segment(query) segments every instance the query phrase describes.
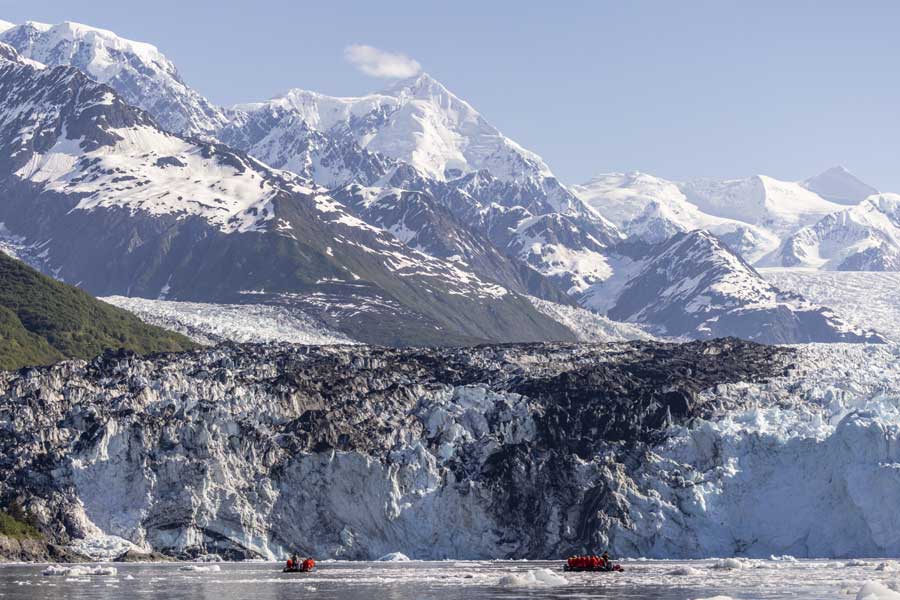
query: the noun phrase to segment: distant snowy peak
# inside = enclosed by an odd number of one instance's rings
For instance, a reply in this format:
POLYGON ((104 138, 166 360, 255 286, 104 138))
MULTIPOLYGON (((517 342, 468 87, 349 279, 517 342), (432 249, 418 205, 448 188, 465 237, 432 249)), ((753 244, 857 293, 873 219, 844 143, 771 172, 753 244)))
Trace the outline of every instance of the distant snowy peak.
POLYGON ((668 205, 683 204, 686 200, 676 183, 645 173, 635 171, 627 173, 606 173, 598 175, 583 185, 571 186, 572 191, 590 207, 621 228, 639 217, 650 203, 655 202, 664 203, 668 205))
POLYGON ((727 218, 705 213, 695 204, 689 201, 677 183, 644 173, 632 172, 628 173, 612 173, 600 175, 583 185, 572 187, 573 192, 592 209, 609 219, 629 236, 651 243, 657 243, 665 240, 677 233, 700 229, 707 229, 726 241, 730 247, 752 262, 777 247, 778 237, 761 227, 735 219, 727 218))
POLYGON ((24 57, 12 46, 6 43, 0 42, 0 60, 7 61, 23 65, 27 65, 36 69, 43 69, 47 67, 39 62, 24 57))
POLYGON ((128 102, 149 112, 165 130, 178 133, 193 134, 212 134, 227 122, 225 114, 184 83, 174 65, 154 45, 125 39, 109 31, 71 22, 54 25, 31 22, 0 31, 0 40, 16 48, 22 56, 50 66, 70 65, 81 70, 97 81, 110 85, 128 102))
POLYGON ((805 226, 815 222, 823 216, 841 210, 843 206, 825 199, 796 182, 782 181, 762 174, 743 179, 731 180, 695 180, 680 184, 680 188, 690 202, 707 214, 741 221, 767 229, 780 236, 790 234, 805 226))
POLYGON ((487 122, 472 106, 449 91, 440 83, 425 73, 397 82, 384 91, 358 97, 337 97, 296 89, 265 103, 242 105, 235 109, 250 112, 272 105, 289 108, 299 114, 310 127, 337 135, 349 136, 366 149, 409 163, 428 176, 438 180, 451 179, 465 173, 485 169, 500 179, 519 182, 552 177, 552 173, 540 157, 516 144, 487 122))
POLYGON ((0 33, 2 33, 7 30, 12 28, 16 25, 12 23, 7 21, 1 20, 0 21, 0 33))
POLYGON ((830 201, 850 205, 855 205, 872 195, 877 194, 878 190, 862 181, 842 166, 836 166, 826 170, 820 174, 805 181, 803 186, 830 201))
POLYGON ((828 215, 813 225, 802 229, 785 240, 775 253, 767 257, 760 263, 765 266, 817 268, 827 270, 854 271, 900 271, 900 194, 875 194, 856 206, 828 215))

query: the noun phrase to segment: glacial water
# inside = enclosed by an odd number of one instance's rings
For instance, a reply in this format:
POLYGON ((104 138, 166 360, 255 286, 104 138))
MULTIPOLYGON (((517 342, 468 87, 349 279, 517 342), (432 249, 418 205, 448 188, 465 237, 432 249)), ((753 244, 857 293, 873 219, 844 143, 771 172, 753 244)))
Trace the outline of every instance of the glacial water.
POLYGON ((864 561, 803 561, 775 560, 681 561, 624 561, 625 574, 574 574, 560 572, 560 562, 483 561, 378 563, 374 562, 323 562, 315 572, 307 574, 283 574, 276 563, 158 564, 123 564, 95 566, 72 565, 48 569, 47 565, 0 565, 0 596, 1 600, 72 599, 196 599, 221 600, 310 598, 356 600, 387 598, 394 600, 448 600, 482 598, 596 598, 678 600, 725 598, 750 600, 781 598, 804 599, 856 598, 866 582, 880 582, 867 588, 865 594, 874 589, 873 598, 900 598, 890 590, 900 585, 900 562, 878 560, 864 561))

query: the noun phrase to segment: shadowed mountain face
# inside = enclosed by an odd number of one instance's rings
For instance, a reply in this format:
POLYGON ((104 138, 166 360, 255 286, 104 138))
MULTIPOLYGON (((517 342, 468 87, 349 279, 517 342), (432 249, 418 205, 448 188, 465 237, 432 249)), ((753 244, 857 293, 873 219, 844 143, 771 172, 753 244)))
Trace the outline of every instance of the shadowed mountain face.
POLYGON ((870 196, 877 194, 878 190, 862 181, 842 166, 835 166, 804 182, 804 186, 826 199, 838 203, 850 205, 856 205, 870 196))

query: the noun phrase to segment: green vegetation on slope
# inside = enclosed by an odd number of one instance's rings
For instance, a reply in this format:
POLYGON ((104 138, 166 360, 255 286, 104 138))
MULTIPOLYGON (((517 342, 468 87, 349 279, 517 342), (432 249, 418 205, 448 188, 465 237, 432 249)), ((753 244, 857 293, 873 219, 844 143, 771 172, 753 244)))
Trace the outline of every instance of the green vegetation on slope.
POLYGON ((64 284, 42 274, 19 261, 0 252, 0 369, 16 369, 24 366, 45 365, 67 358, 91 359, 109 349, 126 349, 141 353, 188 350, 196 345, 182 335, 146 324, 129 312, 99 301, 78 288, 64 284))
POLYGON ((14 518, 5 512, 0 511, 0 535, 19 540, 28 539, 38 539, 42 538, 41 534, 34 528, 30 525, 14 518))

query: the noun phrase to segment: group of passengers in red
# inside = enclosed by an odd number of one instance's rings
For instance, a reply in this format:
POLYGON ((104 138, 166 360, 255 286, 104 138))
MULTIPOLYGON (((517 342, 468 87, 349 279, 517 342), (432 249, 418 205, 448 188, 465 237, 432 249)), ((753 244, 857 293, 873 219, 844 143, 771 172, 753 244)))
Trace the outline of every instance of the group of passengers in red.
POLYGON ((294 555, 286 561, 284 572, 308 572, 313 570, 315 566, 315 561, 311 558, 307 558, 301 561, 299 559, 296 555, 294 555))
POLYGON ((604 552, 601 556, 592 555, 588 556, 574 556, 567 559, 566 570, 601 571, 619 571, 623 568, 619 565, 614 565, 611 561, 608 552, 604 552))

